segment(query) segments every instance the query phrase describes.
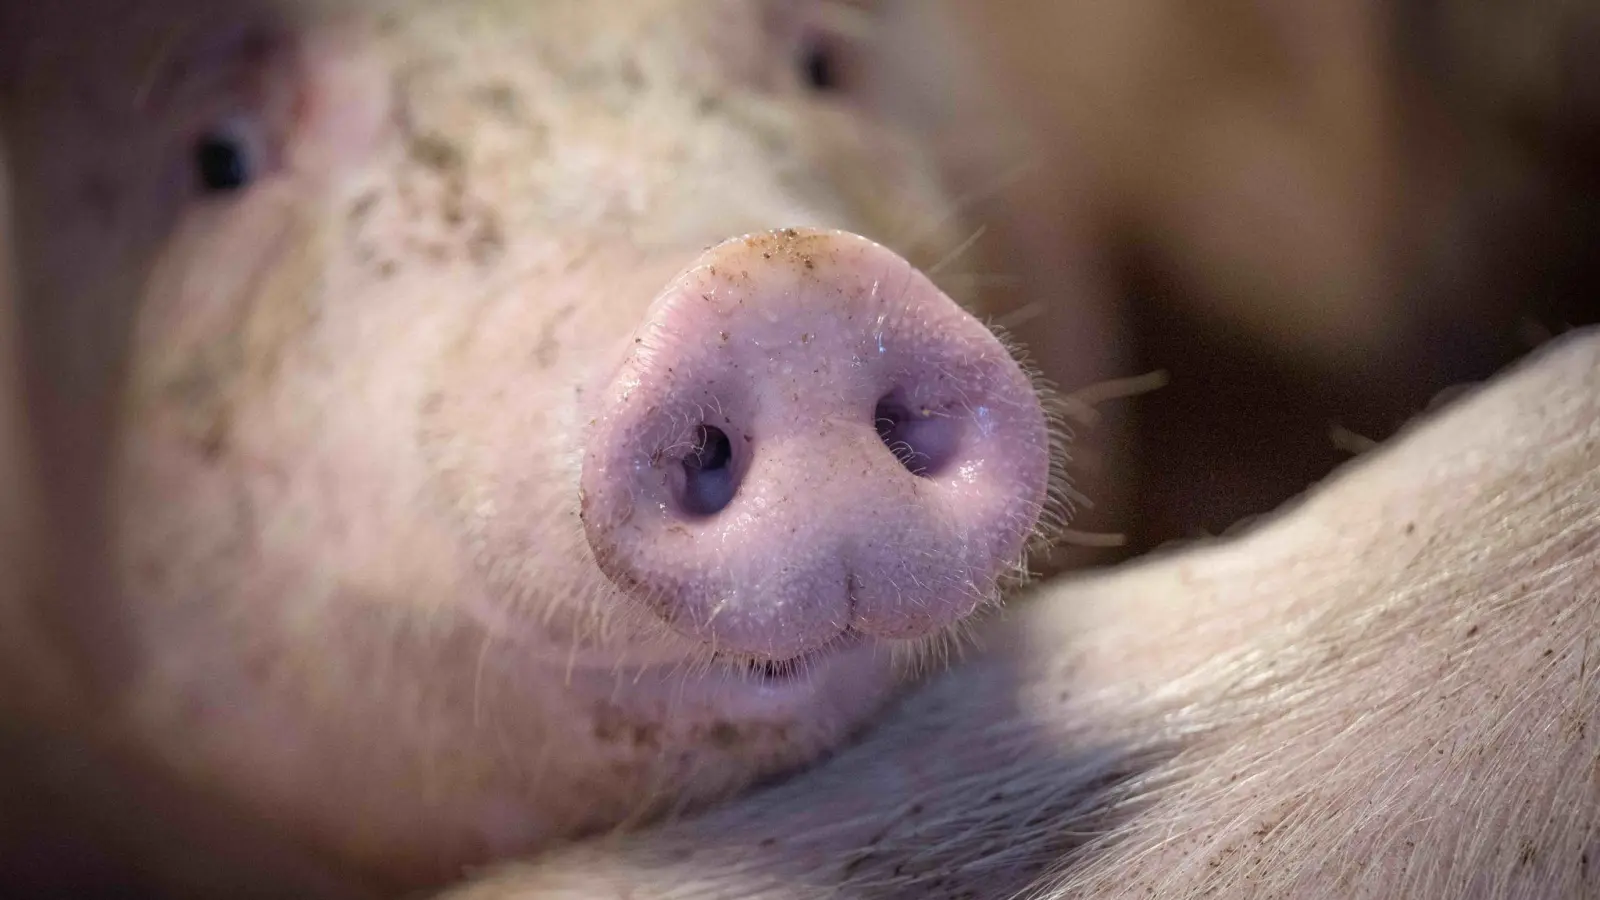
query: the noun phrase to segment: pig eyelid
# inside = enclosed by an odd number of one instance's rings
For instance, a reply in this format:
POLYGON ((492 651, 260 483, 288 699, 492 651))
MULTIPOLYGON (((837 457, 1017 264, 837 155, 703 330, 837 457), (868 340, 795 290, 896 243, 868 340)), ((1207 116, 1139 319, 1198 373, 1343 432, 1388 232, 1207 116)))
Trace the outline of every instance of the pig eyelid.
POLYGON ((285 41, 278 31, 255 22, 207 34, 202 37, 176 35, 163 44, 152 60, 145 77, 135 85, 135 103, 144 112, 158 112, 186 106, 220 90, 238 90, 242 85, 258 78, 272 59, 281 54, 285 41))

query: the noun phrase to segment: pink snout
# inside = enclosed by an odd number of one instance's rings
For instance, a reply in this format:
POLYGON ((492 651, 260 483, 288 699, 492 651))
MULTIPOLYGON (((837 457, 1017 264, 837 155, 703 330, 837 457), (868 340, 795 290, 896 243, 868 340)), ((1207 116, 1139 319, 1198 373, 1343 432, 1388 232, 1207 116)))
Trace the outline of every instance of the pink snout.
POLYGON ((621 367, 602 394, 586 441, 581 483, 585 532, 598 566, 615 585, 681 632, 728 651, 775 660, 791 659, 853 634, 912 639, 952 625, 994 595, 999 579, 1017 566, 1045 502, 1050 461, 1047 423, 1030 380, 995 337, 901 258, 875 243, 847 233, 791 229, 734 239, 710 249, 672 282, 651 307, 621 367))

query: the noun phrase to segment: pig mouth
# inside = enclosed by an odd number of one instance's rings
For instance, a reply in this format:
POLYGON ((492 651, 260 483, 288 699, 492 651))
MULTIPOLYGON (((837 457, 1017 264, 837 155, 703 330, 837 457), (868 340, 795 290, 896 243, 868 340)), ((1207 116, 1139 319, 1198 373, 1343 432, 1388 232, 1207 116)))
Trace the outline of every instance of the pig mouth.
POLYGON ((727 666, 745 677, 767 684, 787 683, 803 679, 828 660, 858 648, 866 642, 867 636, 852 628, 847 628, 838 635, 824 644, 793 656, 780 659, 758 658, 728 653, 715 653, 712 660, 727 666))

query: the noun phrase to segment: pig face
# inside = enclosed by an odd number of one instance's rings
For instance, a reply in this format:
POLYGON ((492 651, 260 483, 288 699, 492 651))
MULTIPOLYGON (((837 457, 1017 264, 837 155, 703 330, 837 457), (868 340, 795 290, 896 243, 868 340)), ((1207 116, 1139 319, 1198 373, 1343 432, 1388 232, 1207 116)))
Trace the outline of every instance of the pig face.
POLYGON ((889 697, 912 657, 984 604, 1014 575, 1050 496, 1050 430, 1029 378, 995 339, 906 261, 858 232, 929 264, 960 244, 927 158, 867 101, 871 54, 842 4, 673 0, 615 3, 290 4, 42 5, 14 12, 6 96, 25 321, 36 349, 31 384, 50 412, 59 472, 102 469, 106 548, 106 626, 69 630, 134 746, 319 849, 399 881, 431 880, 460 866, 725 793, 834 747, 889 697))

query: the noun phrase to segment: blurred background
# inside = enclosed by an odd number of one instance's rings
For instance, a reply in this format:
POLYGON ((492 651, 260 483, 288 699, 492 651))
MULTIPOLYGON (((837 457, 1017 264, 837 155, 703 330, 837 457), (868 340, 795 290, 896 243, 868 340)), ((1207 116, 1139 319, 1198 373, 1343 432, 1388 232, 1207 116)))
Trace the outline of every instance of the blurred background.
MULTIPOLYGON (((1073 390, 1105 380, 1164 373, 1164 387, 1100 406, 1104 419, 1078 426, 1075 474, 1094 507, 1075 522, 1080 531, 1123 535, 1123 546, 1077 548, 1062 563, 1107 562, 1169 542, 1218 533, 1276 507, 1463 385, 1486 378, 1556 334, 1600 318, 1600 3, 1504 0, 1222 0, 1204 4, 1174 0, 939 0, 903 10, 901 78, 982 92, 995 120, 984 129, 933 104, 919 112, 927 125, 945 127, 948 163, 984 226, 970 269, 991 276, 996 319, 1023 337, 1054 381, 1073 390), (1012 169, 994 164, 999 143, 1011 146, 1012 169), (929 39, 945 42, 946 53, 928 53, 929 39)), ((1148 380, 1100 386, 1100 396, 1147 389, 1148 380)))

